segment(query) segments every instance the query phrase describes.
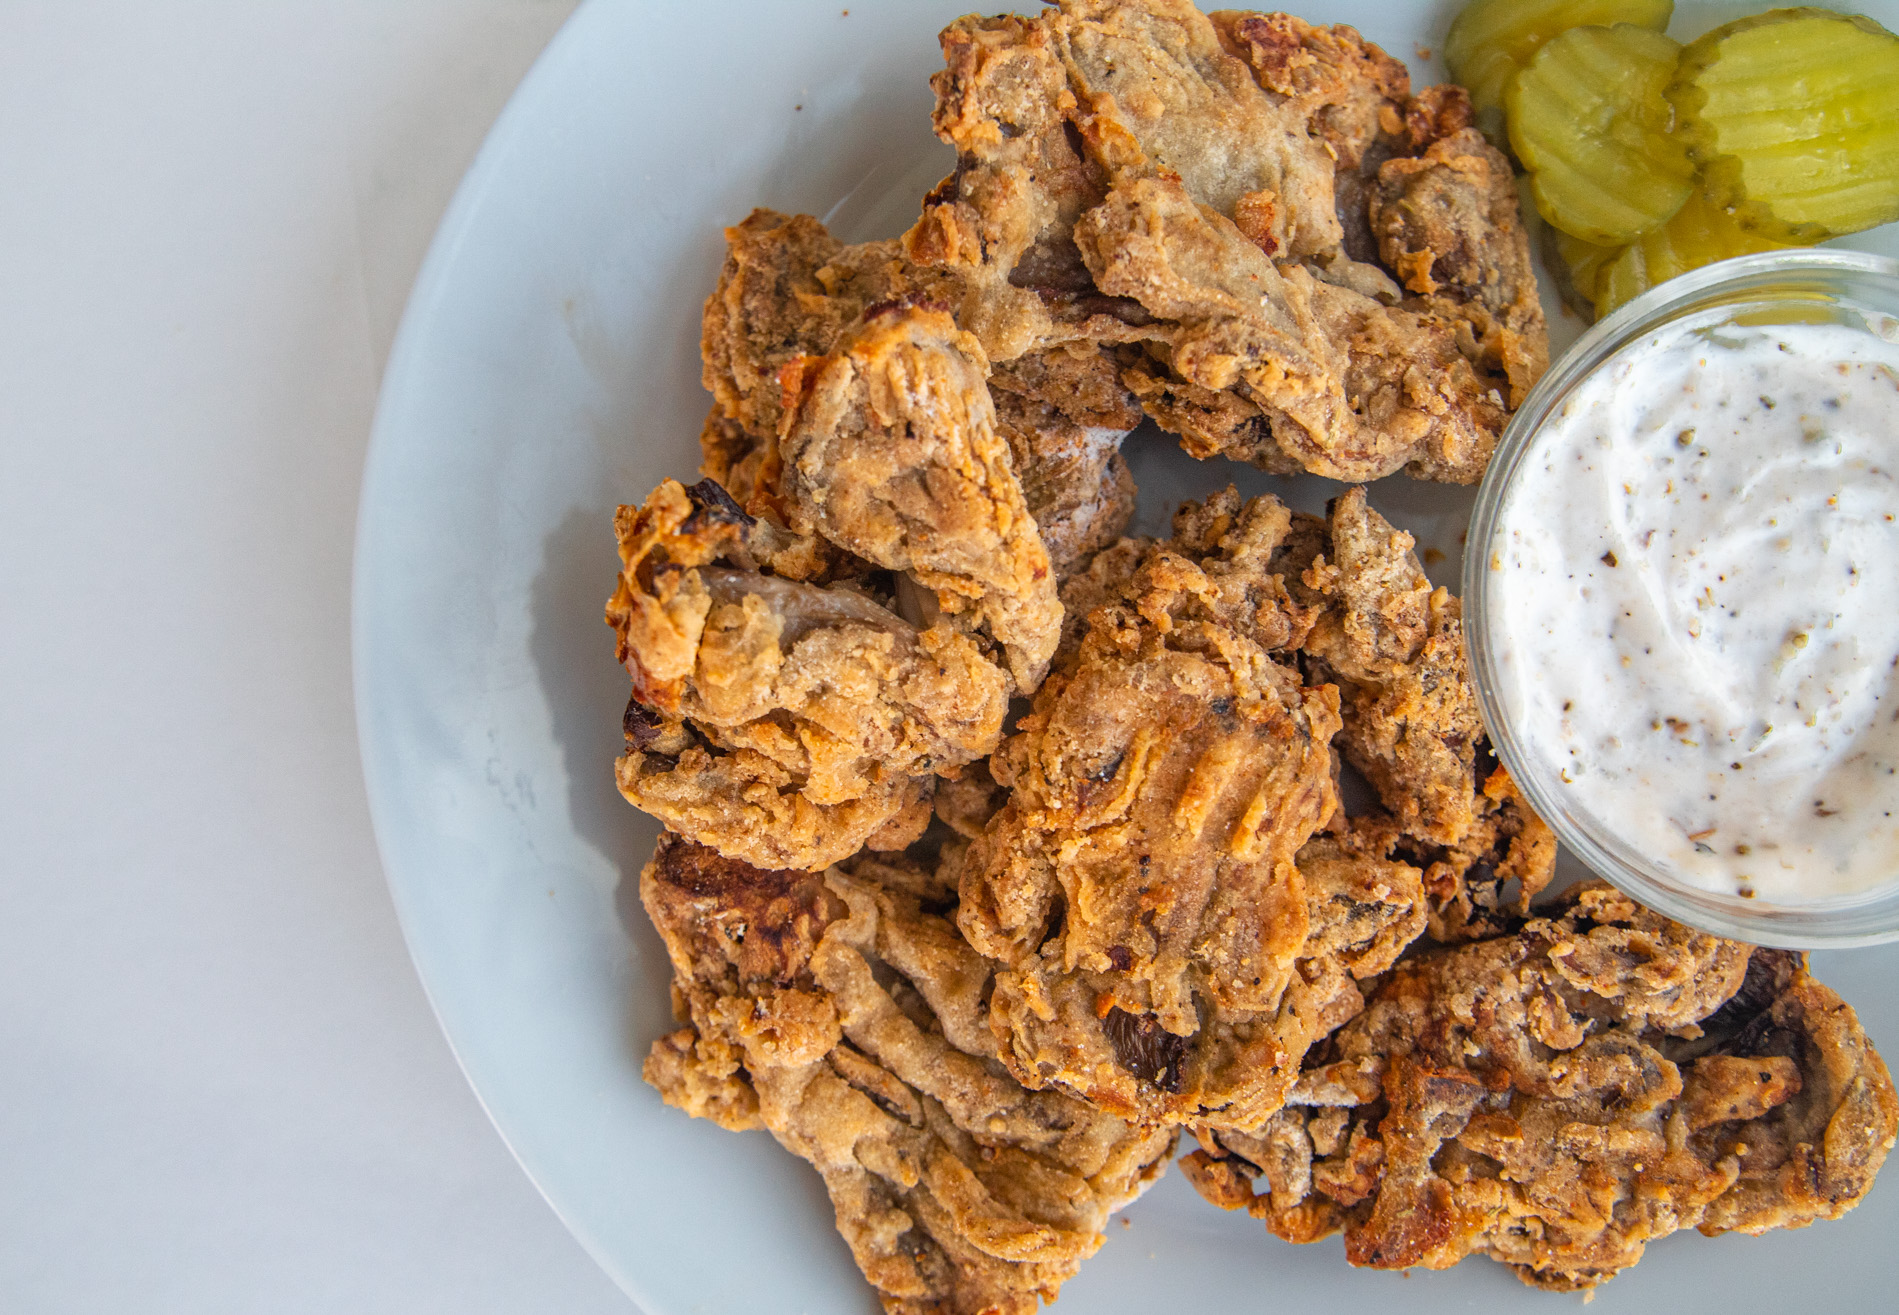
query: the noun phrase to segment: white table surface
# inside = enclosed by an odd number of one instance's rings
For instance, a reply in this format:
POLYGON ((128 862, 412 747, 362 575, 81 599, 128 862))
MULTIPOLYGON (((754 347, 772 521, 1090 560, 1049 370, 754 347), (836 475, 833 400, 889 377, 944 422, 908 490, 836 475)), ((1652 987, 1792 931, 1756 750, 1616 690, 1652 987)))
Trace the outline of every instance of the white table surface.
POLYGON ((381 874, 363 793, 352 711, 348 630, 351 551, 361 464, 383 364, 415 271, 454 186, 513 86, 571 9, 571 0, 362 0, 358 2, 0 4, 0 914, 0 1309, 14 1315, 66 1312, 549 1312, 623 1315, 633 1309, 568 1234, 511 1159, 456 1067, 410 967, 381 874))

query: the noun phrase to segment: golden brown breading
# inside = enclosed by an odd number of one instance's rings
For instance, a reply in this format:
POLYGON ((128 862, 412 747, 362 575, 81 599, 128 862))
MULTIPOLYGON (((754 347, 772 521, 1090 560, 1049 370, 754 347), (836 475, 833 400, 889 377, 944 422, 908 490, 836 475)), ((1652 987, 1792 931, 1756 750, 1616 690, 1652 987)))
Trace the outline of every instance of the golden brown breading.
POLYGON ((1123 438, 1142 421, 1140 404, 1121 382, 1115 360, 1105 352, 1079 343, 1023 356, 994 367, 989 382, 999 431, 1009 443, 1027 506, 1035 519, 1058 580, 1066 577, 1119 538, 1134 513, 1136 488, 1120 449, 1123 438))
POLYGON ((1529 913, 1532 901, 1553 879, 1557 847, 1553 831, 1527 805, 1507 770, 1499 766, 1489 771, 1471 801, 1471 825, 1454 844, 1438 844, 1405 830, 1400 820, 1382 810, 1335 825, 1333 839, 1344 855, 1363 862, 1403 861, 1420 869, 1426 898, 1423 910, 1428 936, 1439 945, 1488 938, 1513 931, 1529 913))
MULTIPOLYGON (((717 289, 706 302, 702 331, 703 381, 715 400, 702 434, 703 474, 718 481, 752 511, 770 507, 778 494, 777 442, 785 422, 786 388, 802 382, 801 359, 835 352, 846 332, 873 306, 950 304, 957 298, 948 274, 906 262, 895 241, 842 245, 815 219, 760 210, 726 232, 728 252, 717 289)), ((997 429, 1008 443, 1028 511, 1034 517, 1059 577, 1120 535, 1133 511, 1135 490, 1125 462, 1119 456, 1120 440, 1142 419, 1139 404, 1118 380, 1115 362, 1085 343, 1009 361, 990 379, 997 429)))
POLYGON ((982 629, 1003 649, 1020 692, 1038 686, 1060 634, 1061 610, 1049 558, 1018 482, 1009 445, 999 433, 987 383, 988 365, 980 344, 941 311, 898 302, 872 306, 825 356, 800 358, 787 372, 778 495, 795 531, 814 534, 877 566, 903 573, 934 596, 934 610, 971 629, 982 629))
POLYGON ((919 630, 852 582, 820 584, 794 575, 823 555, 798 536, 747 515, 711 480, 688 489, 667 480, 641 508, 621 507, 615 517, 623 568, 606 616, 618 637, 617 655, 634 680, 626 717, 627 751, 615 768, 624 797, 689 836, 734 857, 777 868, 817 869, 848 856, 866 844, 901 849, 927 824, 934 777, 989 754, 999 739, 1010 680, 971 637, 944 623, 919 630))
POLYGON ((1899 1097, 1848 1006, 1806 974, 1803 956, 1733 943, 1676 925, 1593 881, 1512 934, 1418 955, 1398 965, 1352 1021, 1311 1056, 1289 1103, 1268 1125, 1242 1135, 1211 1130, 1184 1166, 1198 1191, 1225 1208, 1246 1208, 1285 1239, 1308 1242, 1343 1227, 1348 1260, 1360 1266, 1444 1268, 1473 1253, 1509 1263, 1527 1283, 1558 1290, 1589 1289, 1639 1259, 1648 1241, 1685 1227, 1756 1232, 1839 1216, 1865 1195, 1899 1128, 1899 1097))
POLYGON ((757 209, 741 223, 725 230, 727 253, 717 286, 704 305, 701 341, 703 383, 715 400, 702 437, 705 476, 718 480, 743 506, 752 503, 764 460, 777 440, 784 412, 782 373, 799 356, 824 356, 868 306, 909 296, 928 297, 942 278, 906 262, 894 240, 847 246, 833 237, 816 219, 757 209))
POLYGON ((1503 157, 1471 127, 1435 139, 1419 157, 1390 160, 1378 170, 1369 215, 1382 260, 1414 296, 1405 303, 1456 326, 1458 346, 1487 381, 1502 381, 1509 410, 1519 406, 1548 365, 1547 335, 1526 233, 1521 226, 1514 175, 1503 157))
POLYGON ((1334 203, 1345 253, 1357 262, 1376 262, 1379 253, 1369 230, 1368 188, 1383 160, 1409 152, 1414 139, 1422 135, 1416 116, 1406 67, 1347 26, 1318 27, 1284 13, 1218 11, 1207 14, 1225 48, 1248 65, 1269 100, 1300 120, 1333 160, 1334 203))
POLYGON ((1471 482, 1481 473, 1521 381, 1542 368, 1545 335, 1506 163, 1478 141, 1430 154, 1462 125, 1459 96, 1436 89, 1412 98, 1402 67, 1346 28, 1318 29, 1282 15, 1201 14, 1185 0, 1065 0, 1035 18, 965 18, 942 33, 947 68, 936 77, 938 135, 959 150, 958 170, 931 195, 904 245, 910 258, 955 280, 958 318, 999 362, 1065 342, 1140 344, 1126 364, 1128 387, 1195 455, 1227 454, 1279 471, 1302 469, 1354 481, 1405 469, 1428 478, 1471 482), (1412 279, 1441 252, 1446 276, 1411 297, 1378 261, 1413 238, 1430 246, 1403 250, 1412 279), (1495 275, 1480 289, 1447 277, 1469 251, 1495 252, 1495 275), (1391 167, 1414 157, 1431 160, 1428 188, 1391 167))
POLYGON ((1329 507, 1323 553, 1299 578, 1323 607, 1304 648, 1340 687, 1345 729, 1340 743, 1347 760, 1366 776, 1405 831, 1437 845, 1456 844, 1472 826, 1476 809, 1476 754, 1485 734, 1470 681, 1461 625, 1461 604, 1447 590, 1431 586, 1412 551, 1414 540, 1370 508, 1362 489, 1351 489, 1329 507))
MULTIPOLYGON (((1006 1064, 1029 1086, 1069 1089, 1109 1112, 1156 1121, 1256 1123, 1277 1106, 1306 1046, 1357 1008, 1357 994, 1328 945, 1308 955, 1315 920, 1295 854, 1337 806, 1329 741, 1338 725, 1335 692, 1308 686, 1273 654, 1296 643, 1307 620, 1266 567, 1292 521, 1276 499, 1262 498, 1226 514, 1198 504, 1182 510, 1176 543, 1149 547, 1123 579, 1122 600, 1094 607, 1078 650, 1045 685, 990 769, 1012 794, 962 861, 960 925, 975 947, 998 962, 991 1016, 1006 1064)), ((1093 586, 1110 591, 1129 554, 1116 553, 1093 586)), ((1416 870, 1390 865, 1411 874, 1405 912, 1421 902, 1416 870)))
POLYGON ((1277 249, 1296 255, 1337 246, 1338 224, 1331 205, 1331 160, 1293 116, 1278 113, 1242 63, 1223 51, 1212 25, 1187 0, 1070 0, 1031 19, 966 17, 941 34, 947 68, 935 77, 937 134, 959 150, 958 172, 931 196, 905 244, 918 263, 954 269, 967 277, 958 315, 999 361, 1067 339, 1130 340, 1143 315, 1134 307, 1103 299, 1098 270, 1076 259, 1070 238, 1076 223, 1117 180, 1172 172, 1191 196, 1230 216, 1246 197, 1263 204, 1257 228, 1277 249))
POLYGON ((958 149, 957 170, 924 200, 922 216, 902 240, 908 256, 922 266, 954 273, 963 290, 954 307, 959 323, 976 333, 995 362, 1066 342, 1108 343, 1126 338, 1126 318, 1143 318, 1137 307, 1102 296, 1071 242, 1073 224, 1106 190, 1105 170, 1082 142, 1076 102, 1053 30, 1044 15, 1030 18, 1006 15, 966 16, 950 24, 939 36, 947 68, 930 80, 938 98, 932 121, 938 136, 958 149))
POLYGON ((644 1073, 668 1103, 732 1129, 763 1128, 822 1174, 843 1236, 891 1315, 1032 1315, 1101 1243, 1107 1217, 1164 1172, 1174 1134, 1133 1126, 1055 1092, 1027 1092, 997 1063, 983 1012, 990 967, 964 943, 949 920, 926 910, 912 890, 934 893, 934 878, 911 863, 867 861, 822 873, 760 870, 667 833, 641 877, 641 896, 671 955, 679 1030, 654 1043, 644 1073))

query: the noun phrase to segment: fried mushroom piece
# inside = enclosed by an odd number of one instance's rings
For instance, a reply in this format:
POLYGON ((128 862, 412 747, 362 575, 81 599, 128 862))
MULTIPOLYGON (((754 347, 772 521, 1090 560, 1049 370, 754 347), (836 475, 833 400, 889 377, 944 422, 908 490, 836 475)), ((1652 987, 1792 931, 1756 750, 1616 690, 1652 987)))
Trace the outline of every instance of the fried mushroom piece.
POLYGON ((721 483, 741 505, 750 506, 773 454, 784 411, 782 372, 800 356, 821 356, 831 351, 842 334, 869 306, 906 297, 944 296, 941 277, 907 262, 894 240, 847 247, 810 216, 792 216, 761 208, 725 232, 727 251, 716 288, 704 305, 701 337, 702 379, 715 400, 702 435, 703 474, 721 483))
POLYGON ((1010 680, 971 637, 943 623, 917 629, 850 580, 826 585, 795 576, 813 560, 809 541, 744 513, 717 484, 707 480, 689 489, 667 480, 641 508, 620 507, 615 519, 623 568, 606 614, 634 687, 624 722, 628 750, 616 763, 616 780, 624 797, 673 828, 734 858, 776 868, 819 869, 870 845, 895 850, 914 840, 928 821, 936 772, 949 773, 988 754, 999 740, 1010 680))
POLYGON ((982 346, 941 311, 899 302, 871 307, 826 356, 801 358, 786 374, 786 413, 779 445, 781 497, 793 529, 818 535, 862 559, 904 574, 934 596, 934 610, 985 632, 1003 649, 1018 690, 1027 694, 1039 684, 1060 634, 1061 610, 1049 558, 1015 472, 1009 445, 998 431, 982 346))
POLYGON ((1390 160, 1380 167, 1371 193, 1370 224, 1382 259, 1412 295, 1405 303, 1454 326, 1460 349, 1485 380, 1499 385, 1510 411, 1519 406, 1548 365, 1547 334, 1526 232, 1521 223, 1514 176, 1506 160, 1474 128, 1466 126, 1432 141, 1420 156, 1390 160))
POLYGON ((669 1104, 732 1129, 762 1128, 821 1173, 841 1232, 890 1315, 1030 1315, 1101 1245, 1106 1219, 1164 1172, 1174 1134, 1114 1119, 1060 1093, 1025 1091, 995 1059, 983 1011, 991 967, 912 892, 937 893, 932 876, 906 860, 865 860, 821 873, 758 869, 666 832, 641 878, 641 897, 672 958, 678 1030, 653 1044, 644 1075, 669 1104))
MULTIPOLYGON (((1316 940, 1308 887, 1294 856, 1337 806, 1329 741, 1339 725, 1335 690, 1304 685, 1295 669, 1273 657, 1296 643, 1308 619, 1268 568, 1292 520, 1270 496, 1240 506, 1236 497, 1182 509, 1173 543, 1149 546, 1135 565, 1119 552, 1094 586, 1122 597, 1093 607, 1075 654, 1047 681, 990 768, 1011 795, 962 861, 960 925, 974 947, 998 963, 990 1016, 1004 1061, 1026 1086, 1069 1090, 1112 1114, 1165 1123, 1204 1121, 1249 1127, 1277 1107, 1306 1047, 1356 1010, 1359 997, 1330 942, 1316 940)), ((1412 874, 1405 916, 1417 901, 1415 868, 1412 874)))
POLYGON ((1121 382, 1115 360, 1104 351, 1082 343, 1022 356, 993 368, 989 381, 998 430, 1009 443, 1028 509, 1035 519, 1058 581, 1067 577, 1120 537, 1134 513, 1136 488, 1120 445, 1143 418, 1139 404, 1121 382))
POLYGON ((1344 1229, 1347 1258, 1356 1266, 1442 1268, 1479 1253, 1509 1264, 1526 1283, 1554 1290, 1588 1290, 1639 1259, 1647 1242, 1680 1229, 1757 1232, 1837 1217, 1864 1197, 1899 1128, 1899 1097, 1848 1005, 1807 974, 1803 955, 1731 943, 1669 922, 1601 883, 1589 882, 1510 934, 1417 955, 1400 963, 1371 996, 1364 1010, 1311 1056, 1287 1106, 1266 1125, 1242 1135, 1210 1130, 1182 1167, 1203 1196, 1229 1209, 1247 1208, 1279 1236, 1302 1243, 1344 1229))
MULTIPOLYGON (((957 292, 946 274, 907 262, 895 241, 842 245, 816 219, 760 209, 726 232, 728 252, 716 290, 706 301, 702 330, 703 378, 715 401, 702 434, 703 474, 726 487, 740 504, 756 512, 778 508, 782 482, 777 438, 786 418, 786 383, 800 383, 800 358, 825 357, 874 306, 953 304, 957 292)), ((1119 444, 1143 417, 1138 403, 1119 381, 1117 363, 1086 343, 1021 356, 996 370, 990 380, 996 427, 1008 444, 1028 512, 1035 521, 1059 578, 1119 535, 1133 512, 1135 489, 1119 444)))
POLYGON ((1345 480, 1373 479, 1403 468, 1420 477, 1470 483, 1482 472, 1522 380, 1540 369, 1547 347, 1526 244, 1502 157, 1471 141, 1441 159, 1423 188, 1388 169, 1460 131, 1469 107, 1452 88, 1411 95, 1402 66, 1346 28, 1318 29, 1282 15, 1202 14, 1185 0, 1068 0, 1034 18, 963 18, 941 35, 947 68, 935 78, 937 134, 958 149, 958 170, 932 193, 903 245, 916 264, 943 271, 961 291, 955 312, 997 362, 1067 342, 1127 345, 1124 380, 1148 412, 1197 456, 1230 455, 1283 473, 1302 469, 1345 480), (1495 251, 1499 274, 1483 289, 1445 277, 1409 297, 1384 251, 1404 249, 1412 275, 1465 251, 1495 251))
POLYGON ((1380 257, 1369 227, 1369 186, 1382 162, 1407 152, 1421 125, 1406 118, 1412 103, 1407 68, 1348 26, 1317 27, 1288 14, 1217 10, 1208 15, 1224 48, 1247 64, 1268 99, 1299 119, 1332 159, 1334 202, 1344 250, 1353 261, 1369 263, 1380 257))
POLYGON ((1461 603, 1445 589, 1432 587, 1413 553, 1414 540, 1371 509, 1361 487, 1335 498, 1328 510, 1322 552, 1298 577, 1321 611, 1303 647, 1323 675, 1340 686, 1344 728, 1340 742, 1347 760, 1366 777, 1407 833, 1435 845, 1456 845, 1472 827, 1479 807, 1476 762, 1484 730, 1469 677, 1461 623, 1461 603))
POLYGON ((1482 787, 1472 797, 1472 824, 1457 842, 1443 846, 1406 832, 1400 820, 1380 810, 1336 828, 1336 842, 1344 853, 1365 862, 1402 861, 1421 870, 1427 934, 1435 943, 1449 945, 1511 933, 1528 917, 1533 900, 1553 879, 1558 844, 1549 826, 1530 809, 1507 770, 1497 765, 1485 775, 1482 787))

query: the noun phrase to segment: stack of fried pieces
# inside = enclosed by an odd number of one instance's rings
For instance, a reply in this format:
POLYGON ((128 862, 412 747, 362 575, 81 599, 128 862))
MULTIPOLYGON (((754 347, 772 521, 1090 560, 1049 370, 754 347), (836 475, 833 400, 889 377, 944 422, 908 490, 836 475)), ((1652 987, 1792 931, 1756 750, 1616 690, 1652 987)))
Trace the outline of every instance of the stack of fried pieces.
POLYGON ((1536 908, 1556 845, 1491 756, 1468 680, 1457 599, 1429 585, 1404 535, 1350 488, 1319 519, 1229 492, 1180 508, 1168 541, 1122 538, 1136 495, 1118 446, 1145 415, 1195 453, 1361 481, 1395 472, 1469 482, 1546 360, 1546 341, 1508 165, 1472 131, 1457 87, 1410 92, 1404 67, 1351 32, 1273 14, 1201 14, 1182 0, 1068 0, 1034 18, 965 18, 945 30, 935 125, 960 158, 903 239, 845 247, 810 219, 759 212, 738 226, 705 316, 705 478, 665 485, 616 519, 623 569, 607 614, 633 684, 619 788, 667 825, 640 891, 672 957, 677 1031, 655 1043, 645 1072, 669 1103, 733 1129, 763 1128, 821 1172, 854 1255, 893 1313, 1033 1312, 1102 1241, 1105 1219, 1160 1175, 1183 1127, 1200 1142, 1185 1168, 1202 1195, 1298 1242, 1342 1230, 1354 1264, 1440 1267, 1481 1251, 1545 1288, 1591 1287, 1637 1259, 1646 1240, 1684 1227, 1754 1231, 1840 1215, 1866 1192, 1899 1124, 1892 1084, 1849 1009, 1790 955, 1692 933, 1593 883, 1536 908), (1340 755, 1379 802, 1352 817, 1339 805, 1340 755))

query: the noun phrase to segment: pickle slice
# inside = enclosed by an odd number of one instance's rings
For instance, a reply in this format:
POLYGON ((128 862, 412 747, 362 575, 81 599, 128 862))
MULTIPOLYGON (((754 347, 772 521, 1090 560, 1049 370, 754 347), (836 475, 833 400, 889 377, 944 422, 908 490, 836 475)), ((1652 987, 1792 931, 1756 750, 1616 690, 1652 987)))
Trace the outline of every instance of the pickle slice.
POLYGON ((1678 110, 1679 131, 1704 171, 1705 185, 1715 203, 1730 208, 1741 224, 1778 240, 1812 242, 1899 219, 1899 39, 1870 19, 1810 8, 1776 10, 1719 27, 1685 48, 1669 95, 1678 110))
POLYGON ((1578 267, 1590 269, 1597 315, 1604 316, 1637 295, 1683 272, 1737 256, 1789 246, 1745 229, 1698 189, 1667 224, 1616 251, 1577 243, 1574 262, 1569 248, 1561 249, 1580 290, 1582 282, 1578 267))
POLYGON ((1529 173, 1538 210, 1553 227, 1590 242, 1606 245, 1624 243, 1668 221, 1693 190, 1694 168, 1681 142, 1669 134, 1673 112, 1664 93, 1675 72, 1678 44, 1660 33, 1629 24, 1570 28, 1545 44, 1512 80, 1504 96, 1510 140, 1529 173))
POLYGON ((1603 268, 1618 258, 1625 248, 1619 246, 1607 246, 1590 243, 1558 230, 1552 229, 1554 247, 1566 270, 1571 290, 1586 304, 1586 308, 1575 306, 1572 299, 1566 298, 1574 309, 1586 314, 1595 314, 1599 283, 1603 268))
POLYGON ((1530 60, 1540 47, 1566 29, 1577 26, 1628 23, 1657 31, 1665 29, 1672 15, 1673 0, 1472 0, 1455 18, 1445 42, 1444 55, 1451 77, 1469 90, 1479 124, 1502 146, 1501 119, 1505 90, 1512 75, 1530 60))

